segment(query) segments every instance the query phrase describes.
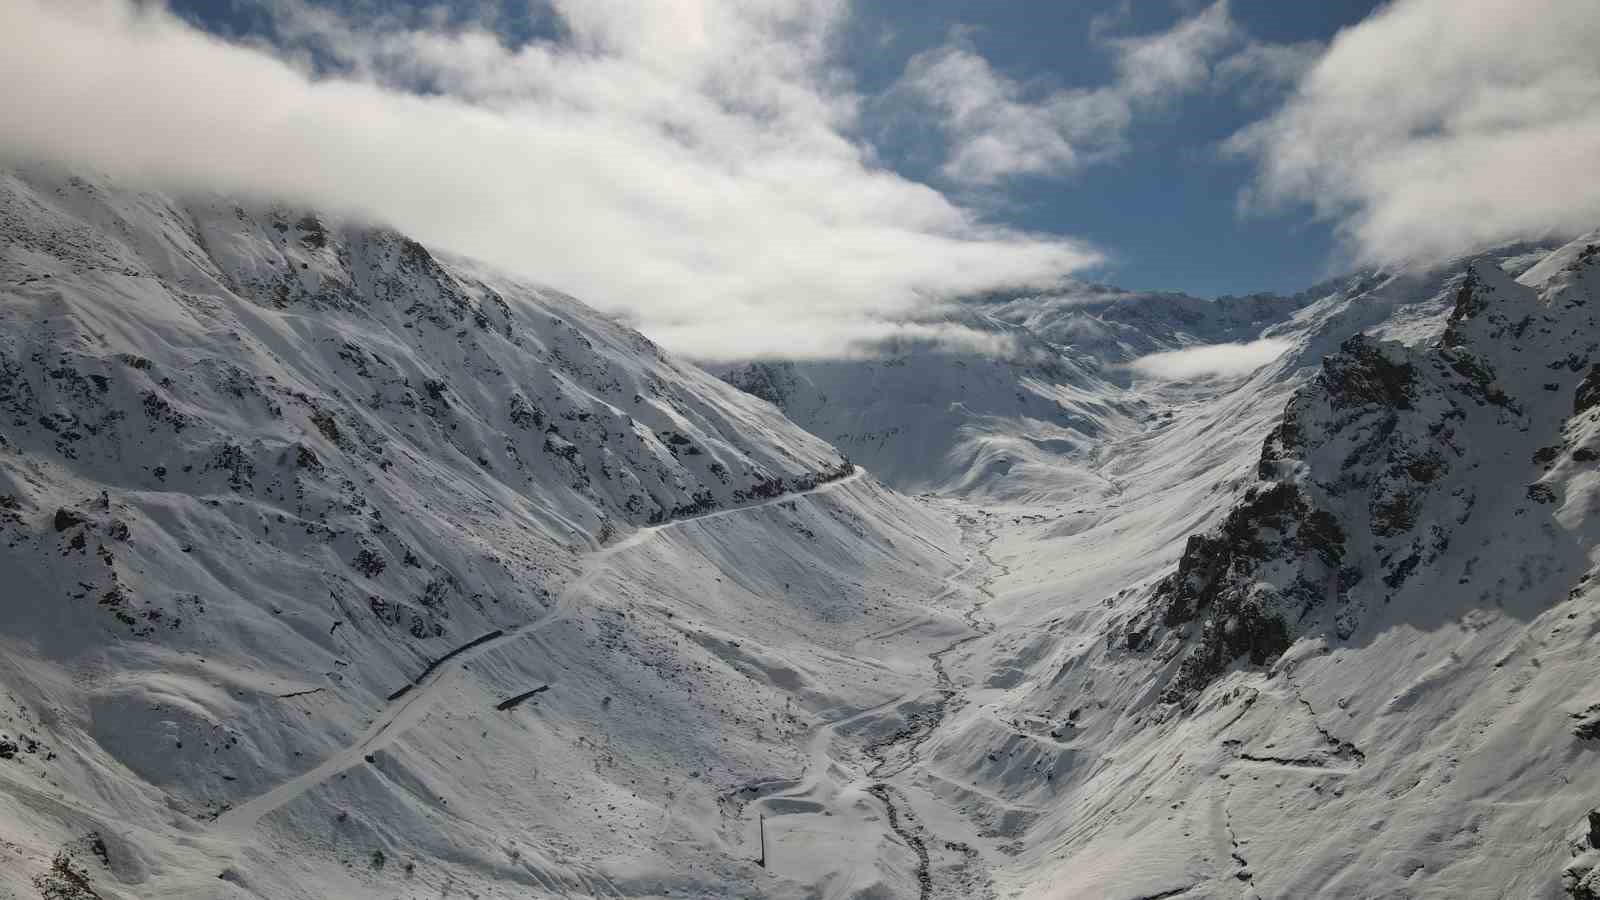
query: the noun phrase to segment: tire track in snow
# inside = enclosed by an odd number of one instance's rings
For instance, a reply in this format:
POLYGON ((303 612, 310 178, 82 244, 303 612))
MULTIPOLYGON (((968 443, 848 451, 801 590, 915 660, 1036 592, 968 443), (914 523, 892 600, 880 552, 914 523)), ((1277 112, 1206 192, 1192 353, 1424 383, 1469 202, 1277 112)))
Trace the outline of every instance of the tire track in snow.
POLYGON ((562 589, 553 608, 543 618, 511 628, 489 639, 480 639, 452 652, 425 670, 413 683, 414 689, 396 692, 395 698, 358 738, 341 750, 335 751, 316 767, 218 815, 211 823, 214 830, 239 837, 246 836, 264 816, 268 815, 341 772, 365 763, 365 757, 422 721, 442 686, 466 664, 492 649, 506 645, 563 619, 572 610, 568 601, 604 571, 601 562, 645 542, 663 530, 686 524, 750 511, 801 497, 826 492, 861 479, 865 471, 856 466, 850 474, 804 491, 787 493, 752 504, 724 509, 640 528, 618 543, 588 555, 578 577, 562 589))

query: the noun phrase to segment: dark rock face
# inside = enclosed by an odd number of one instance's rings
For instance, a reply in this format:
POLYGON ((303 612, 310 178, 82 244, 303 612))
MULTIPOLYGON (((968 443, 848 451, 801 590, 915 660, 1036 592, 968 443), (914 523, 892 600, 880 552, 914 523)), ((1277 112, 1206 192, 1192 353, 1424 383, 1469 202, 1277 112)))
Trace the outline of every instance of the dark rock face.
POLYGON ((1573 714, 1572 718, 1578 721, 1572 732, 1575 737, 1584 740, 1600 740, 1600 703, 1591 706, 1582 712, 1573 714))
POLYGON ((1582 414, 1600 403, 1600 365, 1594 365, 1590 369, 1583 381, 1579 384, 1575 392, 1574 409, 1574 415, 1582 414))
MULTIPOLYGON (((1553 278, 1538 291, 1511 281, 1503 272, 1472 269, 1463 278, 1439 346, 1409 347, 1356 334, 1325 358, 1320 373, 1297 392, 1263 443, 1255 484, 1211 531, 1191 536, 1175 571, 1156 585, 1147 613, 1118 632, 1142 634, 1137 650, 1182 658, 1163 697, 1178 703, 1209 684, 1238 660, 1269 666, 1302 634, 1349 641, 1376 610, 1394 603, 1430 602, 1430 586, 1444 587, 1439 566, 1457 530, 1489 503, 1495 517, 1549 516, 1561 492, 1545 482, 1568 463, 1595 458, 1564 430, 1567 414, 1548 400, 1551 371, 1581 372, 1596 350, 1586 270, 1553 278)), ((1580 415, 1600 404, 1599 364, 1577 386, 1575 408, 1580 415)))
POLYGON ((1477 290, 1480 286, 1480 280, 1475 269, 1470 268, 1458 291, 1442 342, 1447 347, 1459 346, 1463 341, 1463 334, 1459 326, 1465 320, 1475 317, 1487 308, 1487 303, 1477 290))
POLYGON ((1173 699, 1206 685, 1238 657, 1247 656, 1252 664, 1265 665, 1280 656, 1290 643, 1289 629, 1281 609, 1296 602, 1311 606, 1320 601, 1321 587, 1304 578, 1295 582, 1285 595, 1252 578, 1260 567, 1279 556, 1311 553, 1326 566, 1336 567, 1344 552, 1344 536, 1336 520, 1324 512, 1311 510, 1294 483, 1278 482, 1251 490, 1218 529, 1207 535, 1191 535, 1177 571, 1158 584, 1155 595, 1163 626, 1174 629, 1200 619, 1195 649, 1183 662, 1172 689, 1173 699))
POLYGON ((1563 889, 1574 900, 1600 900, 1600 867, 1595 866, 1600 854, 1593 852, 1600 848, 1600 809, 1592 809, 1578 826, 1575 834, 1569 833, 1569 849, 1573 860, 1562 872, 1563 889))
POLYGON ((1336 409, 1342 410, 1377 404, 1395 410, 1411 410, 1411 395, 1415 388, 1416 370, 1412 364, 1385 350, 1378 342, 1359 334, 1348 339, 1341 345, 1340 353, 1327 357, 1324 363, 1322 381, 1328 401, 1336 409))

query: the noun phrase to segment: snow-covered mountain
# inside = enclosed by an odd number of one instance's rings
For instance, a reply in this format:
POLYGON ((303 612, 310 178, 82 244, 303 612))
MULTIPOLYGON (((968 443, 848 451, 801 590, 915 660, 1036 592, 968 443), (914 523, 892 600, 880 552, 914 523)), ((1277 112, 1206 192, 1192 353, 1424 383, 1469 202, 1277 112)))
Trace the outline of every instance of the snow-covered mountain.
POLYGON ((851 643, 914 612, 940 617, 927 598, 954 563, 956 526, 861 476, 831 447, 752 399, 566 297, 432 252, 394 232, 268 205, 159 195, 31 167, 0 179, 0 554, 4 703, 0 723, 0 880, 23 897, 73 876, 44 869, 58 850, 90 864, 98 896, 391 896, 394 883, 432 892, 484 884, 584 893, 636 877, 691 896, 730 879, 681 846, 704 845, 718 867, 733 859, 717 811, 734 784, 791 764, 796 735, 849 696, 876 697, 905 674, 851 643), (535 713, 496 712, 497 702, 545 685, 535 713))
MULTIPOLYGON (((945 797, 991 816, 1026 810, 1011 883, 1022 896, 1243 896, 1592 897, 1594 846, 1588 814, 1600 795, 1593 767, 1597 618, 1591 579, 1597 556, 1595 441, 1600 257, 1595 233, 1526 266, 1481 259, 1451 277, 1446 312, 1431 335, 1400 311, 1378 328, 1418 338, 1412 345, 1351 333, 1274 416, 1252 403, 1281 374, 1264 370, 1238 388, 1181 415, 1170 429, 1113 445, 1125 491, 1115 504, 1023 511, 990 554, 1016 572, 995 632, 972 647, 987 678, 968 692, 972 704, 941 730, 931 757, 945 797)), ((1316 327, 1303 333, 1301 350, 1329 334, 1316 327)))
POLYGON ((1252 340, 1323 295, 1314 291, 1288 298, 1266 295, 1210 301, 1178 293, 1134 293, 1099 285, 1070 285, 1045 293, 976 296, 944 308, 938 324, 982 338, 965 342, 894 340, 878 345, 875 354, 837 359, 750 362, 716 367, 722 379, 775 405, 798 424, 836 445, 899 490, 1043 503, 1119 490, 1114 482, 1099 473, 1101 451, 1115 435, 1163 426, 1164 401, 1126 365, 1143 356, 1196 346, 1252 340))
POLYGON ((1128 397, 1094 359, 1068 352, 1022 327, 1001 320, 980 309, 955 310, 945 322, 990 339, 975 347, 903 340, 880 346, 878 356, 840 360, 753 362, 724 368, 720 375, 730 383, 765 400, 900 490, 1035 497, 1058 496, 1106 487, 1083 467, 1062 462, 1086 458, 1107 432, 1143 415, 1143 404, 1128 397))
POLYGON ((1600 706, 1594 568, 1600 561, 1600 233, 1555 250, 1519 247, 1337 279, 1293 296, 1207 300, 1079 285, 1036 296, 974 298, 942 313, 973 341, 891 343, 869 358, 744 364, 712 376, 566 296, 358 221, 252 199, 163 194, 29 165, 0 176, 0 893, 32 897, 1247 897, 1600 897, 1600 706), (1141 357, 1266 340, 1284 350, 1265 364, 1192 379, 1137 365, 1141 357))
POLYGON ((1024 327, 1041 338, 1108 364, 1126 363, 1145 355, 1196 345, 1246 342, 1258 338, 1264 330, 1289 318, 1302 307, 1330 293, 1333 285, 1320 285, 1290 297, 1269 294, 1205 299, 1175 292, 1136 292, 1098 284, 1073 284, 1051 291, 1015 296, 973 298, 972 302, 997 318, 1024 327))
POLYGON ((1421 340, 1441 327, 1455 281, 1474 258, 1521 272, 1554 248, 1519 243, 1470 257, 1356 272, 1287 296, 1265 294, 1209 300, 1178 293, 1130 292, 1102 285, 1070 284, 1042 293, 975 296, 946 308, 939 324, 985 338, 964 343, 900 340, 883 343, 875 355, 805 361, 755 361, 714 368, 724 380, 775 405, 791 419, 842 449, 896 488, 911 492, 956 493, 1011 502, 1048 502, 1118 490, 1103 451, 1121 436, 1166 427, 1174 406, 1213 396, 1248 375, 1248 370, 1181 386, 1137 368, 1139 360, 1199 348, 1273 340, 1286 351, 1270 368, 1274 381, 1294 382, 1307 376, 1347 336, 1371 329, 1404 341, 1421 340))

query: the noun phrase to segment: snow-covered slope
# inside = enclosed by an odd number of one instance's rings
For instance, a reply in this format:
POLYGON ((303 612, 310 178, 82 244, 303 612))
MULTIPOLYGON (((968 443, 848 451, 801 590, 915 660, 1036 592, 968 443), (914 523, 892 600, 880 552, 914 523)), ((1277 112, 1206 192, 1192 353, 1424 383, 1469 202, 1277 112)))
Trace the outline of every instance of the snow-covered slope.
POLYGON ((1295 314, 1324 294, 1314 291, 1292 297, 1260 296, 1209 301, 1180 294, 1135 294, 1095 285, 1039 295, 975 297, 949 308, 943 322, 989 338, 974 349, 960 343, 899 341, 881 346, 877 355, 827 360, 750 362, 718 369, 724 380, 774 404, 793 420, 834 444, 901 491, 948 493, 1007 502, 1047 503, 1116 493, 1120 487, 1105 472, 1104 449, 1120 439, 1169 425, 1172 405, 1214 395, 1215 384, 1180 386, 1176 402, 1166 382, 1145 377, 1127 365, 1142 356, 1203 345, 1254 340, 1272 328, 1305 329, 1307 321, 1295 314))
POLYGON ((1179 416, 1172 430, 1115 446, 1127 491, 1113 504, 1018 509, 991 554, 1014 573, 997 583, 996 632, 971 646, 972 688, 931 744, 929 771, 954 804, 1027 818, 1002 885, 1033 897, 1255 896, 1592 897, 1595 859, 1588 811, 1600 801, 1593 685, 1600 674, 1593 575, 1600 537, 1596 503, 1600 384, 1600 254, 1597 233, 1560 249, 1515 279, 1480 261, 1456 278, 1443 330, 1411 347, 1352 334, 1275 417, 1235 391, 1179 416))
POLYGON ((1067 352, 1028 331, 975 310, 957 310, 947 321, 991 338, 980 350, 931 342, 901 341, 879 347, 880 354, 864 358, 794 362, 751 362, 723 370, 723 379, 774 404, 793 420, 832 443, 887 482, 904 491, 1002 495, 1017 498, 1063 496, 1106 486, 1078 465, 1106 435, 1138 415, 1142 405, 1129 401, 1093 360, 1067 352))
POLYGON ((1008 502, 1045 503, 1116 494, 1120 487, 1106 472, 1105 448, 1121 439, 1170 425, 1173 406, 1213 395, 1215 385, 1182 386, 1177 400, 1163 380, 1144 377, 1127 364, 1146 355, 1210 344, 1251 341, 1274 329, 1305 330, 1308 320, 1296 314, 1333 290, 1315 289, 1293 297, 1257 296, 1212 301, 1174 293, 1134 293, 1096 285, 1074 285, 1043 294, 976 296, 947 308, 941 323, 987 338, 963 343, 901 340, 882 344, 873 355, 826 360, 758 361, 716 368, 727 382, 770 402, 808 430, 826 439, 902 491, 943 493, 1008 502))
POLYGON ((1329 292, 1325 284, 1288 297, 1269 294, 1205 299, 1174 292, 1135 292, 1104 285, 1073 284, 1057 290, 1015 297, 990 297, 975 301, 994 317, 1026 328, 1041 338, 1107 363, 1125 363, 1149 354, 1200 344, 1238 343, 1257 339, 1266 328, 1284 321, 1297 310, 1329 292))
POLYGON ((1271 339, 1289 350, 1268 365, 1271 381, 1293 384, 1307 377, 1348 335, 1369 331, 1410 344, 1440 329, 1465 265, 1479 259, 1519 274, 1553 248, 1517 243, 1464 258, 1357 272, 1288 296, 1265 294, 1209 300, 1178 293, 1129 292, 1102 285, 1070 284, 1040 294, 974 296, 949 308, 942 322, 988 339, 965 343, 900 341, 884 343, 875 355, 826 360, 748 362, 716 369, 726 381, 772 403, 800 425, 832 442, 901 491, 951 493, 1008 502, 1052 502, 1117 491, 1104 450, 1121 439, 1170 425, 1174 406, 1185 407, 1232 390, 1252 372, 1210 373, 1196 384, 1172 385, 1167 377, 1129 365, 1156 354, 1271 339))
POLYGON ((0 176, 0 682, 0 884, 23 896, 91 878, 98 896, 332 896, 491 893, 793 894, 799 887, 752 864, 747 830, 719 812, 736 786, 800 770, 806 759, 797 736, 824 719, 892 697, 924 669, 918 629, 856 649, 861 637, 916 617, 934 635, 963 628, 953 600, 929 600, 961 563, 954 524, 859 475, 839 453, 772 410, 565 297, 431 252, 393 232, 261 204, 165 196, 33 167, 0 176), (504 711, 496 704, 547 687, 504 711))

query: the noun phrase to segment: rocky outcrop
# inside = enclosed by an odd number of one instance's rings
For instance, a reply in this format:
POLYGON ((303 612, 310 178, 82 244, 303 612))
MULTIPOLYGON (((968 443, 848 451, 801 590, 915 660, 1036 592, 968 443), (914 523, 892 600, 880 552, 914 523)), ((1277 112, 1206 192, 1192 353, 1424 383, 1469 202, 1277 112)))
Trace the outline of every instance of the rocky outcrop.
POLYGON ((1575 392, 1573 411, 1575 415, 1583 413, 1600 404, 1600 364, 1591 367, 1585 378, 1578 386, 1575 392))
POLYGON ((1208 534, 1190 536, 1177 570, 1155 588, 1161 625, 1171 630, 1198 623, 1195 649, 1185 658, 1172 690, 1175 697, 1203 686, 1241 655, 1257 666, 1271 662, 1289 646, 1291 632, 1283 610, 1291 608, 1306 610, 1323 601, 1327 579, 1314 577, 1323 573, 1337 573, 1344 554, 1344 535, 1337 521, 1325 511, 1311 509, 1296 484, 1278 481, 1252 489, 1219 528, 1208 534), (1258 577, 1275 558, 1307 556, 1318 564, 1313 571, 1302 572, 1282 590, 1258 577))
POLYGON ((1567 895, 1575 900, 1600 900, 1600 808, 1589 811, 1584 821, 1573 830, 1568 842, 1573 860, 1562 870, 1562 884, 1567 895))
POLYGON ((1353 639, 1375 609, 1433 601, 1428 592, 1470 581, 1471 559, 1459 575, 1439 570, 1458 530, 1476 516, 1517 518, 1550 514, 1561 498, 1554 481, 1565 461, 1593 458, 1592 448, 1578 447, 1580 430, 1570 426, 1600 402, 1593 295, 1600 282, 1597 254, 1578 254, 1567 267, 1540 273, 1536 288, 1518 284, 1496 268, 1476 264, 1460 279, 1441 339, 1435 346, 1409 347, 1356 334, 1325 358, 1319 373, 1293 396, 1262 448, 1254 484, 1213 530, 1190 537, 1176 570, 1154 586, 1148 613, 1124 628, 1141 636, 1132 646, 1181 659, 1164 697, 1174 703, 1192 696, 1238 660, 1268 666, 1300 636, 1315 634, 1337 641, 1353 639), (1576 416, 1558 400, 1564 385, 1573 385, 1576 416))

